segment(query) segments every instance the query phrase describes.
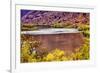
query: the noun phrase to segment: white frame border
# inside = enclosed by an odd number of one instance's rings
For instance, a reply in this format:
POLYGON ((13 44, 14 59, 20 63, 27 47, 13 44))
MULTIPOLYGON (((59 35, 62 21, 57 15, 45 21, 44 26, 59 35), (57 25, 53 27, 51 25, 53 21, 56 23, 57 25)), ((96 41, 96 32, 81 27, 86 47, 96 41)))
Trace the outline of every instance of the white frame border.
POLYGON ((95 8, 93 7, 81 6, 77 5, 73 5, 59 6, 55 6, 49 5, 51 6, 41 5, 36 5, 32 4, 34 5, 28 4, 29 7, 29 5, 32 6, 36 6, 45 7, 43 6, 48 7, 58 7, 59 10, 60 6, 62 8, 76 8, 83 9, 87 10, 88 9, 90 10, 90 24, 91 24, 90 26, 91 30, 90 28, 90 35, 91 33, 90 37, 91 35, 90 41, 94 41, 93 42, 90 42, 90 47, 91 47, 93 48, 91 52, 90 52, 93 57, 88 61, 84 60, 85 61, 77 61, 63 62, 58 62, 60 63, 56 62, 52 62, 52 64, 47 62, 42 64, 43 63, 38 63, 38 64, 36 63, 33 65, 38 67, 36 69, 35 67, 34 70, 32 70, 33 68, 31 65, 31 68, 30 65, 33 63, 29 64, 27 65, 29 65, 27 69, 27 67, 25 68, 22 67, 25 67, 25 63, 24 66, 23 64, 21 68, 19 66, 19 70, 17 67, 18 62, 15 61, 17 61, 16 56, 16 52, 14 52, 18 50, 12 48, 16 48, 16 43, 17 45, 16 40, 18 40, 14 37, 16 37, 16 33, 19 34, 21 33, 17 32, 16 31, 16 27, 17 27, 16 25, 12 25, 12 24, 16 24, 16 20, 18 16, 16 16, 16 5, 22 6, 25 4, 11 4, 15 6, 13 8, 12 6, 11 13, 11 71, 12 73, 20 71, 27 71, 28 69, 28 71, 41 70, 46 70, 46 69, 48 70, 50 68, 55 69, 63 69, 63 67, 64 69, 68 68, 73 68, 78 67, 76 68, 83 67, 94 66, 96 64, 95 61, 95 56, 96 58, 95 54, 95 50, 94 49, 96 48, 95 44, 95 40, 94 40, 96 31, 95 30, 95 26, 96 28, 95 24, 95 20, 93 19, 91 19, 91 18, 95 18, 95 8), (46 67, 42 68, 37 66, 42 66, 42 65, 46 66, 46 67), (46 65, 48 64, 49 67, 48 66, 48 69, 46 65), (24 69, 20 69, 22 68, 23 68, 24 69), (66 65, 67 63, 67 66, 66 65), (29 70, 29 68, 30 67, 30 68, 29 70), (65 67, 67 68, 65 68, 64 67, 65 67))

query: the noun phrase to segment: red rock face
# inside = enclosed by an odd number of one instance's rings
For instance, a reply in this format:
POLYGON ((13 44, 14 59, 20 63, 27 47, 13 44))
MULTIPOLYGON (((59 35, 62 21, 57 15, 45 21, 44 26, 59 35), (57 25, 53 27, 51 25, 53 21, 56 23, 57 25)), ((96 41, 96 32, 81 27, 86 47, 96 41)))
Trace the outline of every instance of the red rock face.
MULTIPOLYGON (((21 24, 23 25, 27 24, 27 25, 31 23, 32 26, 32 24, 35 25, 33 24, 40 25, 50 25, 55 24, 55 22, 61 23, 63 24, 67 23, 66 24, 70 22, 73 26, 73 24, 81 23, 85 23, 89 22, 89 15, 90 17, 89 13, 85 13, 75 12, 67 12, 53 11, 41 11, 37 10, 39 11, 35 10, 29 10, 29 12, 28 12, 24 15, 21 17, 21 24)), ((24 12, 27 10, 21 10, 22 15, 23 13, 24 12)))
POLYGON ((80 47, 80 45, 81 47, 84 42, 83 41, 83 35, 80 33, 64 33, 62 34, 52 34, 38 35, 24 35, 28 38, 29 38, 30 41, 32 41, 32 39, 36 39, 34 40, 42 42, 41 43, 41 45, 37 48, 47 48, 48 50, 49 51, 50 51, 57 48, 59 49, 66 50, 75 51, 75 49, 80 47))

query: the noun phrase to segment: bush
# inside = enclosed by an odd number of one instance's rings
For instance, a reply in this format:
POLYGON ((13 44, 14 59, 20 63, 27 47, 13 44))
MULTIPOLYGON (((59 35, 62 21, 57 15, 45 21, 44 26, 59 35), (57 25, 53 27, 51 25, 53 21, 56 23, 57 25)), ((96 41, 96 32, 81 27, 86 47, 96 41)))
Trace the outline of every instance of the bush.
POLYGON ((30 51, 30 50, 32 47, 31 48, 32 44, 35 45, 33 47, 38 47, 39 46, 39 42, 37 41, 32 41, 34 42, 30 44, 31 43, 27 40, 28 41, 23 41, 21 48, 21 63, 26 63, 30 62, 28 63, 34 62, 38 62, 47 61, 45 62, 52 61, 62 61, 77 60, 88 60, 89 58, 89 47, 90 49, 89 44, 90 46, 89 41, 90 43, 89 38, 85 37, 84 40, 84 44, 80 47, 75 50, 75 52, 73 52, 66 50, 67 51, 62 50, 59 48, 60 49, 55 49, 50 52, 51 51, 47 52, 48 49, 46 48, 41 48, 36 51, 38 52, 30 51))
POLYGON ((85 31, 89 30, 90 26, 86 24, 79 24, 78 26, 78 30, 81 31, 85 31))
POLYGON ((90 32, 87 30, 82 32, 85 37, 89 38, 90 36, 90 32))
POLYGON ((81 31, 84 36, 88 38, 90 37, 90 29, 89 25, 85 24, 82 24, 78 25, 78 30, 81 31))
POLYGON ((77 28, 77 25, 75 24, 68 23, 64 25, 64 28, 77 28))
POLYGON ((89 54, 90 56, 89 50, 90 46, 89 48, 89 43, 87 39, 84 39, 86 40, 84 45, 83 43, 83 47, 82 45, 81 47, 76 49, 75 53, 74 53, 70 56, 74 59, 72 60, 85 60, 89 59, 89 54))
POLYGON ((36 56, 35 58, 36 54, 37 53, 32 52, 34 53, 30 54, 30 49, 31 47, 28 41, 24 41, 22 45, 21 52, 21 61, 22 63, 29 62, 36 62, 36 56))
POLYGON ((50 27, 57 28, 63 28, 64 26, 60 23, 55 23, 50 27))
POLYGON ((22 24, 21 29, 23 31, 33 31, 38 29, 39 28, 35 25, 37 24, 22 24))
POLYGON ((48 53, 46 57, 44 57, 44 60, 47 61, 65 61, 69 59, 65 56, 65 52, 59 49, 56 49, 52 51, 53 52, 48 53))

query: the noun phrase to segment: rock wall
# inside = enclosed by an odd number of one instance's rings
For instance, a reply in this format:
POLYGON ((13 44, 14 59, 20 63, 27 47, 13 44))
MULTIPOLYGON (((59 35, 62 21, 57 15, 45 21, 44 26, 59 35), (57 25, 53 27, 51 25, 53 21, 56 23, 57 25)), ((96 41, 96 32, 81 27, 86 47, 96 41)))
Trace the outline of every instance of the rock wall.
POLYGON ((40 41, 41 45, 40 43, 39 47, 36 48, 38 49, 45 48, 49 49, 47 50, 50 51, 57 48, 59 49, 66 50, 75 51, 75 49, 80 47, 80 45, 81 47, 84 42, 83 39, 83 35, 80 33, 65 33, 63 34, 52 34, 38 35, 23 35, 25 36, 27 40, 32 42, 33 41, 40 41))

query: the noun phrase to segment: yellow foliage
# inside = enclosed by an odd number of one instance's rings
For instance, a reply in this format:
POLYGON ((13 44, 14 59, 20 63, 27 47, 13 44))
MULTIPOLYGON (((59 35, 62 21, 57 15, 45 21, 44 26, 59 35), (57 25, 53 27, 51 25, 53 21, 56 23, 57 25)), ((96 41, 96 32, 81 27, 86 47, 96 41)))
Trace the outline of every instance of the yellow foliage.
POLYGON ((56 49, 51 53, 57 57, 60 57, 64 55, 65 54, 64 51, 57 49, 56 49))
POLYGON ((30 45, 28 41, 24 41, 26 42, 23 42, 21 50, 21 60, 22 64, 24 62, 36 62, 36 60, 34 56, 35 56, 35 53, 30 54, 30 45))
POLYGON ((65 56, 64 55, 61 59, 61 61, 65 61, 69 60, 69 58, 65 56))
POLYGON ((44 60, 49 61, 65 61, 69 59, 65 56, 65 52, 59 49, 56 49, 54 50, 47 55, 44 60))
POLYGON ((45 58, 46 61, 51 61, 55 59, 53 58, 55 58, 53 54, 49 53, 45 58))
MULTIPOLYGON (((46 49, 44 48, 45 49, 41 49, 43 48, 39 49, 43 51, 43 54, 38 54, 35 52, 30 53, 30 50, 31 46, 29 42, 30 41, 23 41, 23 43, 21 47, 21 63, 23 63, 30 62, 28 63, 35 62, 50 61, 62 61, 77 60, 88 60, 90 55, 89 52, 89 47, 90 49, 89 45, 89 41, 90 43, 89 38, 84 38, 85 44, 84 42, 83 46, 80 47, 75 50, 75 52, 73 52, 66 50, 66 52, 60 49, 55 48, 57 49, 55 49, 50 52, 46 52, 47 47, 46 49)), ((37 44, 35 46, 38 44, 35 40, 34 43, 35 44, 37 44)))
POLYGON ((55 28, 63 28, 64 26, 60 23, 57 22, 53 24, 52 27, 55 28))

